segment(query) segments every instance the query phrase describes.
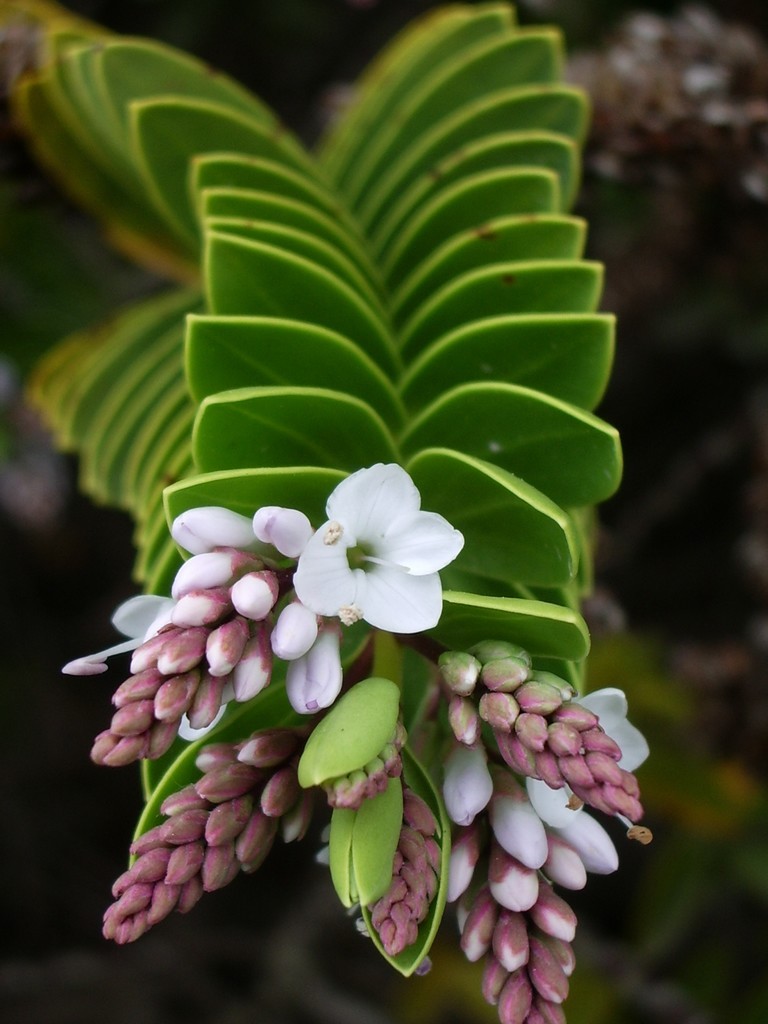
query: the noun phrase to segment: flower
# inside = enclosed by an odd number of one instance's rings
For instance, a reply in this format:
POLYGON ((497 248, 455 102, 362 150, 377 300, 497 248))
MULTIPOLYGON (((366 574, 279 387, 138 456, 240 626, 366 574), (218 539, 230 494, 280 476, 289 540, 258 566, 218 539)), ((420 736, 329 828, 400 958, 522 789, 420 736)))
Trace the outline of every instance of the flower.
POLYGON ((476 816, 489 804, 493 791, 493 782, 487 764, 487 756, 483 747, 479 744, 473 747, 457 745, 447 759, 444 768, 443 796, 447 812, 452 821, 462 826, 469 826, 476 816))
POLYGON ((295 592, 303 604, 319 615, 338 616, 347 625, 361 619, 378 628, 392 632, 412 633, 435 627, 442 611, 442 589, 438 571, 451 562, 463 548, 463 536, 438 514, 420 510, 420 494, 408 474, 396 464, 378 464, 350 475, 333 490, 326 505, 327 522, 310 538, 300 555, 294 579, 295 592))
POLYGON ((176 603, 173 599, 153 595, 138 595, 122 603, 114 612, 112 622, 115 628, 129 639, 98 652, 71 661, 62 668, 62 673, 70 675, 92 675, 104 673, 107 668, 106 661, 110 656, 135 650, 145 641, 158 633, 160 629, 170 621, 170 616, 176 603))
MULTIPOLYGON (((617 765, 626 771, 631 772, 645 761, 649 753, 648 743, 639 730, 628 722, 626 717, 628 707, 625 694, 617 688, 603 688, 573 702, 581 705, 598 717, 600 726, 608 736, 618 744, 623 754, 617 765)), ((546 782, 528 778, 526 782, 529 800, 544 823, 556 829, 566 828, 582 810, 581 802, 574 799, 571 789, 567 786, 557 789, 551 788, 546 782)))

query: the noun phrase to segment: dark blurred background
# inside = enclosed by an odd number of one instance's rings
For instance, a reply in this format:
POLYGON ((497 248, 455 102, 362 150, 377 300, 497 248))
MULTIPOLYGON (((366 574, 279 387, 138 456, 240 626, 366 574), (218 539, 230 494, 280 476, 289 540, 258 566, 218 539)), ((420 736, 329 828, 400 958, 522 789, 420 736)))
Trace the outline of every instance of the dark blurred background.
MULTIPOLYGON (((596 589, 585 608, 595 637, 589 685, 621 685, 652 746, 652 759, 639 773, 656 842, 648 848, 629 847, 617 832, 623 864, 617 876, 593 879, 579 898, 578 968, 567 1010, 570 1024, 764 1024, 768 1017, 768 800, 768 136, 768 9, 762 0, 732 0, 685 6, 617 0, 520 0, 522 23, 550 22, 565 30, 570 53, 569 77, 588 88, 595 108, 578 211, 590 221, 590 256, 606 262, 605 308, 620 316, 615 374, 599 413, 621 430, 627 463, 623 489, 601 512, 596 589)), ((38 355, 58 339, 163 284, 107 251, 96 226, 70 205, 32 161, 2 105, 0 133, 0 605, 4 658, 1 775, 0 1013, 15 1024, 303 1022, 454 1024, 497 1019, 479 997, 479 969, 462 963, 447 919, 429 976, 403 983, 379 960, 337 905, 324 869, 313 863, 316 834, 301 849, 281 848, 261 872, 207 898, 187 917, 175 916, 131 948, 113 949, 100 938, 100 920, 141 804, 136 772, 94 768, 87 757, 91 739, 104 725, 118 674, 74 681, 58 674, 62 662, 110 642, 109 615, 131 592, 131 522, 77 495, 75 462, 53 453, 44 431, 20 399, 23 377, 38 355)), ((162 39, 220 66, 260 94, 310 144, 358 71, 404 23, 433 4, 409 0, 198 0, 83 0, 68 7, 114 30, 162 39)), ((0 88, 5 89, 24 60, 19 38, 4 30, 0 20, 0 88)))

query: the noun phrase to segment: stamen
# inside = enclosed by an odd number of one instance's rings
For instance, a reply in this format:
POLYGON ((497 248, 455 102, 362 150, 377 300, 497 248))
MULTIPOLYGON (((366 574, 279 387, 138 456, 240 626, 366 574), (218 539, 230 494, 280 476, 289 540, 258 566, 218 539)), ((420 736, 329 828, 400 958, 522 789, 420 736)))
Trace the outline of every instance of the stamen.
POLYGON ((364 617, 362 611, 356 604, 341 606, 338 612, 338 616, 343 625, 350 626, 364 617))
POLYGON ((633 825, 627 832, 627 838, 631 840, 635 840, 643 845, 647 845, 651 843, 653 839, 653 833, 649 828, 639 825, 633 825))
POLYGON ((329 546, 334 544, 339 540, 343 533, 343 528, 342 524, 336 521, 332 521, 329 523, 323 538, 323 543, 329 546))
POLYGON ((569 798, 566 806, 570 809, 575 811, 581 809, 584 805, 584 801, 579 798, 574 794, 572 793, 569 798))

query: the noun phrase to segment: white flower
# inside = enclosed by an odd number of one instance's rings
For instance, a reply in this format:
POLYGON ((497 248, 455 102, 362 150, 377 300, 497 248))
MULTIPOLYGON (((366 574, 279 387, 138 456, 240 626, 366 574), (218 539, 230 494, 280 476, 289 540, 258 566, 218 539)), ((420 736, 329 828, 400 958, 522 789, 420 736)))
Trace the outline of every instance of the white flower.
POLYGON ((175 603, 172 599, 153 595, 138 595, 121 604, 115 611, 112 618, 112 623, 117 630, 130 639, 98 652, 69 662, 62 669, 63 673, 73 675, 92 675, 104 673, 107 668, 106 661, 110 656, 135 650, 146 640, 157 634, 161 628, 169 622, 175 603))
MULTIPOLYGON (((581 698, 577 702, 597 716, 601 727, 609 737, 617 743, 623 753, 618 765, 627 771, 633 771, 643 763, 649 754, 649 748, 647 742, 639 730, 628 722, 626 717, 628 706, 625 694, 617 688, 604 688, 581 698)), ((526 786, 530 800, 539 816, 545 824, 557 829, 566 828, 582 811, 581 805, 571 806, 572 792, 568 786, 556 790, 539 780, 527 779, 526 786)))
POLYGON ((362 618, 375 627, 392 632, 412 633, 435 627, 442 611, 442 589, 438 572, 458 555, 465 540, 441 515, 420 510, 420 494, 408 474, 396 464, 381 464, 356 472, 338 485, 327 501, 328 521, 311 537, 299 557, 293 585, 301 602, 319 615, 338 616, 345 625, 362 618))

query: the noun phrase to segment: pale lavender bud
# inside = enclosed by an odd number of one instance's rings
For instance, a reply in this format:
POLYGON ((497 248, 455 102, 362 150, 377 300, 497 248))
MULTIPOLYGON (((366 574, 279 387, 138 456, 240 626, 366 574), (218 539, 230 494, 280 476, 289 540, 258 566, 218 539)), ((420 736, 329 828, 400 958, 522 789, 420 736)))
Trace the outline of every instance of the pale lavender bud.
POLYGON ((266 688, 271 679, 272 667, 272 653, 269 637, 269 631, 264 623, 257 628, 255 635, 246 644, 240 659, 232 672, 232 682, 235 700, 239 702, 246 702, 266 688))
POLYGON ((209 672, 203 672, 199 686, 187 716, 192 729, 203 729, 212 724, 220 710, 225 682, 225 678, 212 676, 209 672))
MULTIPOLYGON (((196 667, 204 656, 208 630, 202 627, 179 630, 172 634, 167 634, 167 639, 162 648, 157 659, 157 669, 167 676, 186 673, 196 667)), ((164 635, 160 634, 158 638, 164 635)))
POLYGON ((469 887, 481 852, 480 832, 476 823, 464 828, 457 829, 452 844, 449 865, 447 896, 447 902, 453 902, 461 896, 469 887))
POLYGON ((261 811, 269 817, 279 818, 289 810, 296 802, 301 792, 296 769, 292 766, 285 766, 274 773, 264 786, 260 800, 261 811))
POLYGON ((500 993, 497 1006, 500 1024, 525 1024, 533 1001, 533 993, 526 968, 521 968, 509 975, 500 993))
POLYGON ((479 716, 490 725, 493 730, 505 733, 510 733, 521 710, 512 694, 500 692, 489 692, 482 695, 479 702, 479 716))
POLYGON ((194 555, 210 551, 218 547, 230 547, 240 549, 248 549, 256 543, 251 519, 223 507, 201 507, 188 510, 177 517, 171 527, 171 534, 178 545, 194 555))
POLYGON ((240 865, 235 855, 234 842, 226 842, 221 845, 209 846, 206 851, 201 872, 201 878, 204 891, 210 892, 224 887, 234 879, 240 870, 240 865))
POLYGON ((191 591, 202 590, 227 586, 235 575, 246 567, 256 564, 252 555, 235 549, 224 549, 195 555, 183 564, 178 571, 172 585, 172 597, 177 601, 191 591))
POLYGON ((290 558, 298 558, 314 532, 311 523, 304 513, 298 510, 273 506, 266 506, 257 510, 252 520, 252 528, 257 539, 274 547, 282 554, 290 558))
POLYGON ((210 812, 205 829, 205 839, 209 846, 219 846, 232 841, 238 837, 249 820, 253 810, 253 798, 247 794, 219 804, 210 812))
POLYGON ((585 812, 580 812, 564 827, 553 830, 575 850, 588 872, 600 874, 610 874, 618 868, 618 855, 615 847, 607 832, 593 817, 585 812))
POLYGON ((493 785, 484 749, 480 746, 474 747, 466 747, 462 745, 455 748, 446 761, 444 771, 443 794, 447 812, 452 821, 460 825, 470 825, 477 814, 486 807, 492 795, 493 785))
POLYGON ((235 855, 242 866, 242 870, 248 873, 254 871, 261 865, 271 849, 278 827, 277 819, 267 817, 260 809, 256 809, 251 816, 235 842, 235 855))
POLYGON ((462 927, 461 947, 467 959, 471 962, 475 962, 487 953, 490 948, 494 929, 498 918, 498 907, 487 885, 479 890, 472 903, 471 907, 462 927))
POLYGON ((545 718, 537 714, 529 713, 521 713, 515 721, 515 731, 522 744, 534 752, 542 751, 546 745, 547 737, 547 723, 545 718))
MULTIPOLYGON (((227 586, 189 591, 180 598, 173 610, 171 620, 174 625, 187 629, 194 627, 209 626, 217 622, 232 611, 232 604, 230 598, 230 590, 227 586)), ((158 658, 158 666, 162 668, 158 658)))
POLYGON ((254 788, 263 778, 262 772, 248 764, 244 764, 238 761, 234 761, 228 764, 219 765, 207 771, 194 785, 194 789, 200 798, 211 803, 222 803, 244 795, 254 788))
POLYGON ((481 667, 481 663, 471 654, 464 652, 449 651, 441 654, 438 660, 438 664, 442 677, 453 692, 464 697, 470 696, 474 689, 478 679, 481 667))
POLYGON ((155 668, 150 668, 131 676, 118 687, 112 698, 112 703, 119 708, 134 701, 154 698, 166 677, 155 668))
POLYGON ((320 710, 331 706, 340 692, 343 678, 340 654, 340 636, 337 628, 329 627, 321 630, 316 641, 304 656, 292 661, 288 666, 286 677, 286 691, 292 707, 300 714, 313 714, 320 710))
POLYGON ((492 937, 492 947, 494 955, 505 969, 511 973, 517 970, 528 962, 529 954, 528 927, 524 915, 520 913, 501 909, 492 937))
POLYGON ((232 671, 242 655, 249 638, 249 626, 245 619, 238 616, 219 626, 209 634, 206 645, 206 658, 210 674, 217 677, 226 676, 232 671))
POLYGON ((489 954, 486 961, 482 979, 482 995, 486 1002, 492 1005, 497 1005, 500 994, 510 974, 493 955, 489 954))
POLYGON ((488 876, 491 892, 498 903, 510 910, 523 912, 533 906, 537 899, 539 887, 537 871, 527 867, 511 856, 495 842, 492 847, 488 876))
POLYGON ((279 592, 278 580, 274 572, 264 570, 248 573, 241 578, 231 587, 231 600, 237 612, 251 620, 258 621, 262 620, 269 614, 278 598, 279 592))
POLYGON ((284 660, 292 661, 305 655, 314 644, 318 636, 318 625, 317 616, 301 603, 296 600, 285 607, 280 613, 271 634, 272 648, 276 656, 284 660))
POLYGON ((474 745, 479 738, 480 728, 480 720, 474 704, 471 700, 455 694, 450 699, 448 711, 449 723, 454 735, 459 742, 470 746, 474 745))
POLYGON ((491 800, 489 810, 491 824, 496 838, 504 850, 527 867, 537 869, 544 864, 548 851, 546 834, 543 823, 531 804, 522 788, 518 787, 518 792, 513 794, 495 793, 491 800))
POLYGON ((495 692, 513 692, 528 679, 530 672, 530 663, 521 658, 510 657, 491 661, 483 665, 481 673, 481 679, 486 688, 495 692))
POLYGON ((187 712, 194 698, 200 679, 200 671, 194 671, 181 675, 173 676, 160 686, 154 700, 154 714, 158 720, 176 722, 187 712))
POLYGON ((551 885, 541 883, 539 887, 538 897, 536 902, 530 910, 531 919, 545 934, 566 942, 571 942, 575 934, 577 922, 576 915, 567 903, 555 893, 551 885))
POLYGON ((577 852, 566 842, 556 835, 548 834, 548 855, 543 867, 543 872, 552 882, 571 890, 578 890, 583 888, 586 884, 587 877, 584 865, 577 852))
POLYGON ((63 674, 83 677, 102 674, 107 671, 108 667, 105 660, 99 660, 97 655, 90 655, 71 660, 60 669, 63 674))
POLYGON ((530 957, 527 969, 530 980, 536 990, 542 998, 552 1003, 559 1004, 563 1002, 567 996, 569 988, 569 983, 560 963, 551 950, 539 937, 533 934, 530 938, 530 957))
POLYGON ((515 690, 515 698, 522 711, 546 716, 550 714, 563 703, 561 691, 555 687, 538 679, 534 679, 527 682, 515 690))
POLYGON ((259 768, 274 767, 281 764, 297 750, 299 743, 296 733, 289 729, 274 728, 262 730, 240 745, 237 755, 238 761, 259 768))

